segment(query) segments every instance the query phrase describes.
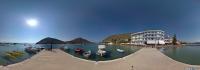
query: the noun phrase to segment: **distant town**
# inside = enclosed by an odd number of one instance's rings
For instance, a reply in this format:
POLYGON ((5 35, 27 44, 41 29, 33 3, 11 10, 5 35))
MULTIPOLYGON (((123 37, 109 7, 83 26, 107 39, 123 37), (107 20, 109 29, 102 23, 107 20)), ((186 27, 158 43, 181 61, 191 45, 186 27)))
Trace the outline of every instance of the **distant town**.
MULTIPOLYGON (((100 44, 113 45, 134 45, 139 46, 156 45, 181 45, 190 44, 188 45, 195 44, 199 44, 199 42, 193 42, 195 43, 189 42, 185 42, 177 39, 176 34, 175 34, 171 36, 170 35, 165 33, 165 31, 161 30, 145 30, 145 31, 129 33, 119 34, 111 35, 107 37, 100 42, 100 44)), ((85 44, 94 43, 96 42, 92 42, 86 39, 79 37, 80 38, 76 38, 70 41, 62 41, 55 38, 54 38, 49 37, 45 38, 36 43, 37 44, 46 44, 52 42, 52 44, 85 44)), ((1 44, 7 44, 5 43, 9 44, 9 42, 1 42, 1 44)), ((14 44, 18 44, 16 43, 11 43, 14 44)))
MULTIPOLYGON (((133 68, 133 66, 141 67, 144 70, 143 68, 146 67, 150 68, 152 70, 157 70, 155 69, 154 69, 154 65, 158 66, 160 65, 161 70, 170 68, 173 70, 179 70, 186 67, 200 64, 199 60, 196 59, 200 58, 200 57, 195 57, 199 54, 193 54, 199 52, 199 42, 191 43, 189 43, 183 42, 178 39, 177 40, 176 34, 175 34, 171 36, 164 31, 162 30, 145 30, 145 31, 129 33, 111 35, 105 38, 105 39, 98 43, 93 42, 81 37, 77 38, 67 41, 63 41, 55 38, 47 37, 35 43, 29 44, 31 43, 0 43, 0 53, 3 56, 0 56, 0 61, 4 61, 0 63, 0 69, 7 70, 6 68, 13 70, 16 70, 20 64, 24 66, 18 68, 21 70, 25 70, 35 68, 31 66, 37 66, 37 64, 40 64, 47 63, 46 66, 42 67, 42 68, 47 69, 52 66, 51 63, 56 63, 56 65, 52 65, 57 68, 61 68, 61 69, 71 65, 74 67, 72 68, 77 68, 77 66, 80 66, 89 64, 87 68, 93 67, 101 69, 101 68, 108 69, 107 66, 112 67, 110 68, 115 68, 116 66, 114 62, 116 61, 120 66, 124 66, 121 69, 121 67, 116 70, 120 70, 124 69, 128 70, 130 68, 135 69, 139 69, 137 68, 133 68), (171 67, 165 67, 169 64, 176 64, 176 66, 182 66, 177 68, 171 67), (101 67, 101 66, 105 64, 100 64, 103 63, 107 64, 106 67, 101 67), (187 59, 187 56, 191 56, 191 59, 187 59), (13 63, 17 65, 12 67, 11 67, 13 63), (181 53, 178 55, 174 53, 174 52, 181 53), (76 60, 79 60, 78 64, 76 64, 76 60), (131 62, 130 66, 127 62, 131 62), (176 62, 178 61, 183 62, 183 63, 176 62), (186 55, 183 53, 189 53, 186 55), (174 60, 170 59, 174 57, 174 60), (160 62, 165 62, 161 64, 160 63, 160 62), (140 62, 136 63, 134 63, 138 61, 140 62), (148 63, 149 61, 153 63, 148 63), (185 65, 187 64, 192 64, 190 65, 185 65), (147 64, 147 66, 145 65, 142 64, 147 64), (78 58, 78 59, 74 59, 74 58, 78 58), (1 53, 2 50, 3 53, 1 53), (193 50, 195 49, 196 51, 193 50), (25 59, 20 59, 23 58, 25 59), (42 61, 37 61, 40 60, 42 61)), ((191 67, 194 68, 200 68, 198 67, 191 67)), ((83 66, 81 69, 86 67, 83 66)), ((39 67, 35 69, 40 69, 39 67)), ((88 69, 83 69, 86 70, 88 69)))
POLYGON ((175 33, 174 36, 169 36, 169 35, 164 32, 166 31, 160 30, 147 30, 145 31, 137 32, 133 33, 129 33, 123 34, 113 35, 108 37, 104 40, 103 41, 104 44, 113 45, 115 44, 116 46, 116 44, 121 45, 136 45, 140 46, 149 45, 156 45, 154 44, 159 45, 181 45, 182 42, 178 40, 177 39, 175 33))

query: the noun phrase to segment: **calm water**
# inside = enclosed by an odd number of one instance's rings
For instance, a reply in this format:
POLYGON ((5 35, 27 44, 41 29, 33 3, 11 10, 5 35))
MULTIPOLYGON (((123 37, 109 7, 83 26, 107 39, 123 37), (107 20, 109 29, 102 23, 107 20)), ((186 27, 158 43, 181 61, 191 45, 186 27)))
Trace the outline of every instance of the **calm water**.
POLYGON ((171 58, 180 62, 181 62, 194 65, 200 65, 200 46, 182 46, 184 47, 174 48, 167 48, 162 52, 171 58))
MULTIPOLYGON (((96 44, 82 45, 77 45, 65 44, 61 44, 59 45, 53 45, 54 48, 58 48, 64 46, 70 48, 70 50, 65 52, 70 54, 76 57, 77 57, 89 60, 98 61, 110 60, 123 57, 135 52, 141 48, 134 47, 116 46, 107 46, 105 50, 109 52, 110 54, 109 56, 103 57, 96 55, 97 47, 97 45, 96 44), (77 48, 81 48, 85 50, 86 51, 91 50, 92 52, 92 57, 88 58, 83 57, 82 55, 76 54, 74 53, 74 49, 76 49, 77 48), (122 49, 126 51, 124 53, 120 53, 115 50, 118 49, 122 49)), ((200 46, 182 46, 184 47, 174 48, 168 48, 164 49, 163 53, 168 56, 175 60, 185 63, 190 64, 196 65, 200 65, 200 46)), ((21 44, 12 45, 6 44, 8 45, 4 45, 0 44, 0 65, 10 64, 20 62, 33 56, 25 52, 24 49, 29 46, 21 44), (8 60, 4 58, 5 53, 9 51, 20 51, 25 53, 22 57, 18 58, 15 60, 8 60)), ((33 45, 31 46, 37 47, 41 46, 42 47, 50 47, 50 45, 33 45)))
POLYGON ((98 50, 98 45, 94 44, 89 44, 91 45, 64 45, 69 48, 71 49, 68 51, 64 51, 66 52, 77 57, 89 60, 98 61, 110 60, 123 57, 133 53, 140 49, 141 48, 135 47, 120 46, 106 46, 105 51, 109 52, 108 53, 108 55, 104 57, 97 55, 96 54, 98 50), (83 51, 87 51, 91 50, 92 52, 92 54, 90 58, 83 57, 82 55, 78 54, 77 54, 73 51, 77 48, 81 48, 85 50, 83 51), (124 53, 119 53, 121 52, 116 51, 116 49, 120 49, 124 50, 124 53))
POLYGON ((25 48, 29 46, 25 46, 21 44, 12 45, 10 44, 2 44, 4 45, 0 44, 0 65, 6 65, 19 62, 31 57, 32 56, 34 55, 32 54, 33 55, 26 53, 24 50, 25 48), (25 54, 21 57, 14 60, 9 60, 5 58, 4 57, 6 53, 7 52, 11 52, 12 51, 20 51, 24 53, 25 54))
MULTIPOLYGON (((59 45, 53 45, 53 48, 59 48, 64 46, 70 48, 70 51, 65 51, 65 52, 70 54, 76 57, 82 58, 85 59, 97 61, 104 60, 110 60, 126 56, 132 53, 133 53, 139 49, 139 48, 130 47, 114 46, 108 46, 105 50, 109 52, 110 54, 109 56, 105 57, 101 57, 96 55, 97 47, 97 45, 96 44, 80 45, 63 44, 62 44, 57 44, 59 45), (86 51, 91 50, 92 52, 92 56, 89 58, 85 58, 81 55, 76 54, 74 53, 74 49, 76 49, 77 48, 81 48, 85 50, 83 51, 86 51), (125 52, 124 53, 120 53, 115 50, 118 48, 125 50, 125 52)), ((29 58, 33 56, 34 55, 29 54, 24 51, 26 47, 30 47, 30 46, 30 45, 18 44, 15 45, 5 44, 4 45, 0 44, 0 65, 6 65, 15 63, 20 62, 29 58), (25 54, 21 57, 14 60, 9 60, 5 58, 4 57, 6 52, 10 52, 8 51, 20 51, 24 53, 25 54)), ((31 46, 35 47, 43 47, 50 48, 51 45, 32 45, 31 46)))

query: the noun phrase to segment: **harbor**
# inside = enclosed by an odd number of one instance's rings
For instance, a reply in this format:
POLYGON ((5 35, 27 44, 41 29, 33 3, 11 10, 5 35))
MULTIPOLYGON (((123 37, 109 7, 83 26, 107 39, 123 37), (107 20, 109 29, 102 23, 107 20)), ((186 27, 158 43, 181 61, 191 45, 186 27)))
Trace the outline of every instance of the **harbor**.
POLYGON ((75 1, 71 0, 8 0, 0 0, 0 70, 200 70, 200 34, 199 30, 200 22, 199 20, 200 16, 200 1, 196 0, 166 0, 162 1, 154 0, 80 0, 75 1))
POLYGON ((27 60, 19 63, 6 66, 2 66, 0 69, 3 70, 67 70, 65 69, 72 70, 111 70, 109 69, 118 70, 189 70, 191 69, 196 70, 200 70, 200 66, 198 65, 191 65, 179 62, 176 61, 172 59, 161 53, 161 52, 154 48, 143 48, 138 51, 132 54, 125 57, 113 60, 105 61, 92 61, 78 58, 68 54, 62 51, 61 50, 55 49, 52 51, 42 51, 38 54, 27 60))
MULTIPOLYGON (((77 44, 55 44, 51 46, 54 48, 52 49, 60 49, 66 53, 70 54, 71 55, 79 58, 84 59, 95 61, 102 61, 111 60, 123 57, 131 54, 135 52, 141 48, 137 47, 117 46, 106 46, 104 50, 106 51, 105 55, 103 56, 98 55, 98 45, 96 44, 89 44, 85 45, 77 44), (117 49, 122 49, 125 51, 122 53, 117 51, 117 49)), ((36 54, 37 54, 43 49, 44 51, 44 47, 47 50, 52 51, 49 49, 51 45, 48 44, 44 45, 33 45, 35 44, 29 45, 18 44, 14 45, 7 45, 9 44, 1 46, 0 47, 0 55, 1 53, 0 60, 0 65, 7 65, 14 64, 20 62, 21 62, 30 58, 36 54), (18 51, 23 53, 23 55, 19 57, 11 59, 5 58, 5 55, 7 55, 7 52, 12 52, 14 51, 18 51)), ((8 58, 12 58, 12 55, 11 57, 8 58)))
MULTIPOLYGON (((53 48, 56 49, 60 49, 66 53, 78 58, 87 60, 96 61, 105 61, 112 60, 125 57, 129 55, 133 54, 142 48, 151 48, 153 47, 133 46, 105 46, 103 50, 104 50, 106 55, 102 56, 98 54, 98 45, 96 44, 80 45, 76 44, 64 44, 66 45, 60 44, 62 45, 53 45, 53 48), (82 52, 79 52, 78 49, 81 49, 82 52)), ((25 46, 22 44, 17 44, 15 45, 8 45, 0 46, 0 55, 1 53, 0 60, 0 65, 8 65, 18 63, 26 60, 30 58, 35 55, 35 51, 37 55, 40 52, 37 52, 36 48, 42 49, 40 48, 43 47, 49 48, 50 45, 32 45, 34 53, 25 51, 28 47, 29 48, 31 47, 26 45, 25 46), (11 52, 20 52, 24 53, 20 56, 14 59, 9 59, 4 57, 9 53, 13 53, 11 52)), ((187 64, 196 65, 200 65, 200 56, 198 55, 200 48, 199 46, 185 46, 177 47, 173 46, 169 47, 163 46, 165 47, 157 47, 158 50, 165 55, 177 61, 182 62, 187 64)), ((45 50, 49 50, 49 51, 51 50, 47 49, 45 50)))

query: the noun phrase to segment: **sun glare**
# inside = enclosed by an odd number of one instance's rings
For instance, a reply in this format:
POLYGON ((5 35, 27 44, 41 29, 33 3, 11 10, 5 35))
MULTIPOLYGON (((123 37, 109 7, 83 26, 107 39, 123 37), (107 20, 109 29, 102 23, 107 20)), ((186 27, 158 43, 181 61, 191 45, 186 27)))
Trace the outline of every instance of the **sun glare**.
POLYGON ((36 27, 38 25, 38 21, 35 19, 30 19, 26 20, 26 23, 31 27, 36 27))

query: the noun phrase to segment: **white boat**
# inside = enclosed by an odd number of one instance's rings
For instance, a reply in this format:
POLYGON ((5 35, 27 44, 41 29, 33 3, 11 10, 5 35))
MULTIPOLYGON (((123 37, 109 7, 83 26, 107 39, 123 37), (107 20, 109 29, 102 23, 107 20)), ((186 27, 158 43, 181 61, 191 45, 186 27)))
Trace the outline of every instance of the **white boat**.
POLYGON ((71 49, 67 46, 60 47, 60 49, 64 51, 69 51, 71 49))
POLYGON ((67 46, 65 46, 64 49, 67 50, 70 48, 67 46))
POLYGON ((104 45, 98 45, 98 49, 105 49, 107 47, 104 45))
POLYGON ((91 50, 88 51, 83 53, 83 56, 88 58, 91 54, 91 50))
POLYGON ((102 50, 98 50, 97 52, 97 56, 98 55, 102 56, 106 54, 106 51, 102 50))
POLYGON ((98 55, 102 56, 106 54, 106 51, 104 49, 107 47, 104 45, 98 45, 98 49, 97 54, 98 55))
POLYGON ((125 51, 121 49, 116 49, 116 51, 123 53, 125 51))

